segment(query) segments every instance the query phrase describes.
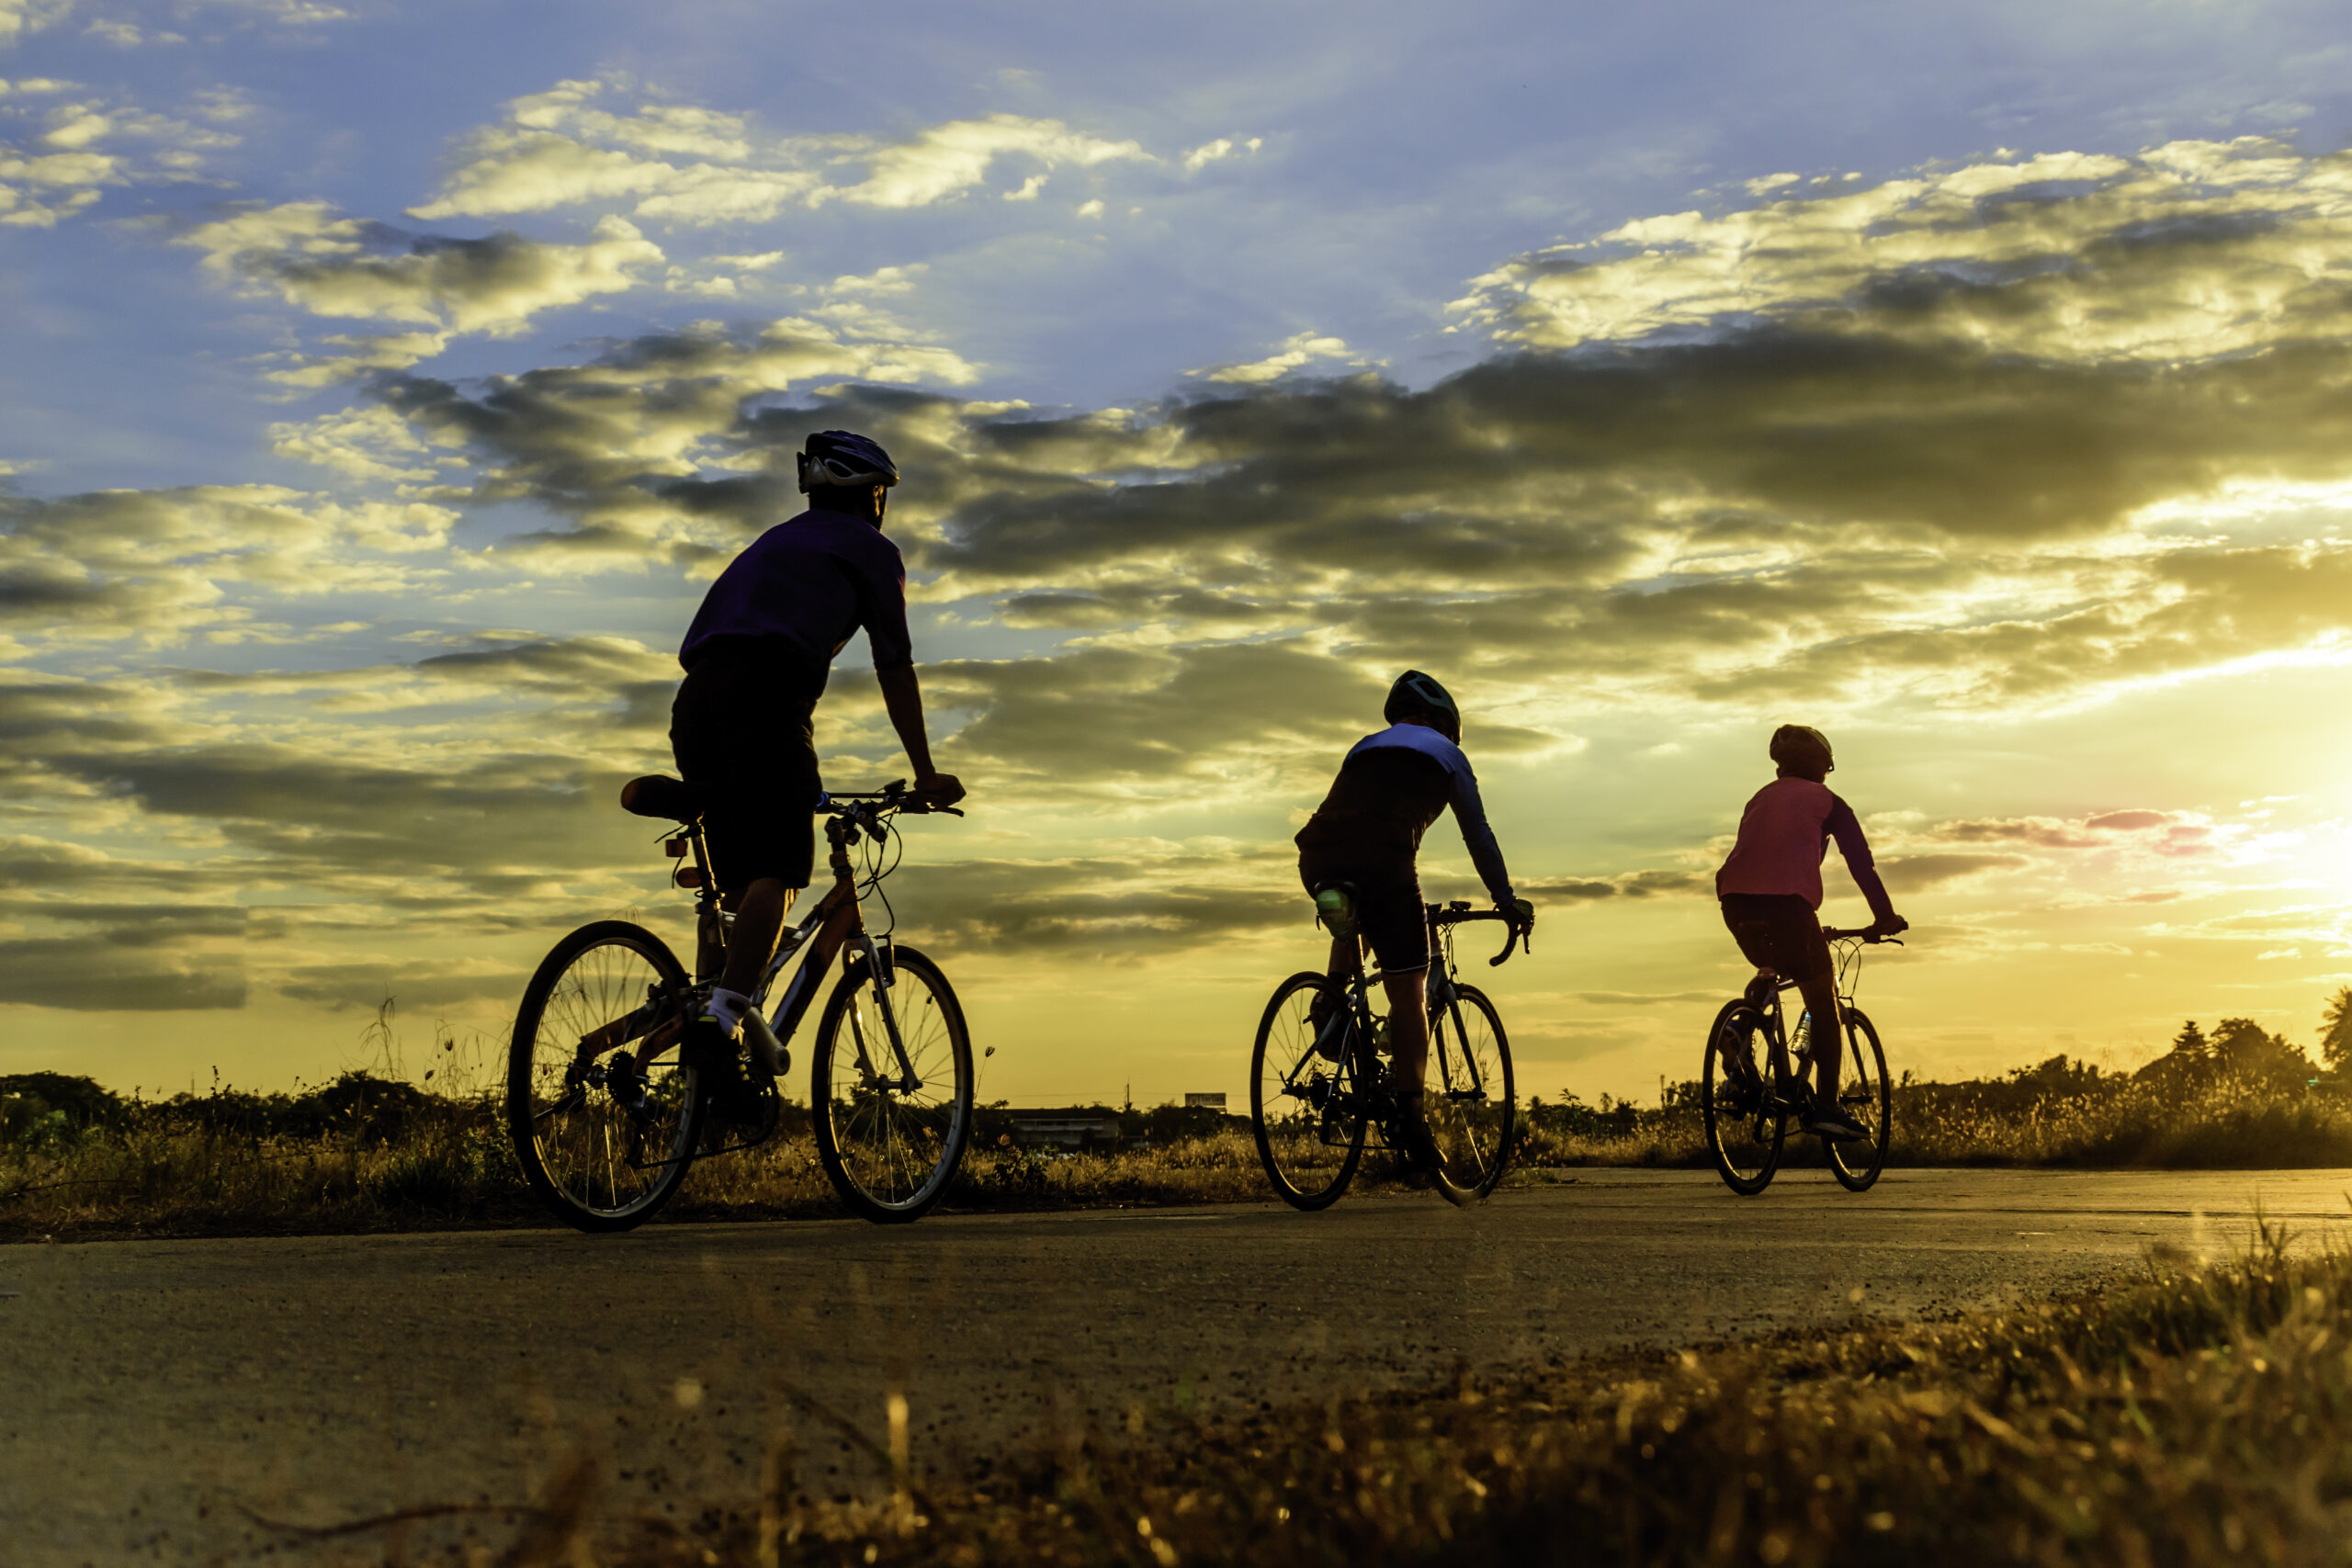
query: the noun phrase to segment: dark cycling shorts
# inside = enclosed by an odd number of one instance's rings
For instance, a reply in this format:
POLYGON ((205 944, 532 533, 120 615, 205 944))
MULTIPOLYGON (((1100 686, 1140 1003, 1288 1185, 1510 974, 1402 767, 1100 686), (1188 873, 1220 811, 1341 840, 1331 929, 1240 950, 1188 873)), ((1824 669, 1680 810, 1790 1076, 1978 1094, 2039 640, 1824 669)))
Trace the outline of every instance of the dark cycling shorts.
POLYGON ((1427 917, 1417 878, 1409 869, 1400 874, 1393 868, 1358 868, 1322 863, 1317 857, 1302 856, 1301 878, 1310 895, 1323 887, 1342 883, 1353 886, 1358 931, 1370 946, 1380 971, 1401 975, 1427 967, 1430 961, 1427 917))
POLYGON ((731 641, 707 646, 681 684, 673 703, 670 737, 680 773, 704 799, 703 820, 718 887, 732 892, 762 878, 776 878, 791 888, 808 886, 813 864, 815 822, 812 812, 821 786, 813 739, 813 709, 828 673, 793 650, 777 653, 754 643, 731 641))
POLYGON ((1724 919, 1745 957, 1759 968, 1770 968, 1787 979, 1826 985, 1832 977, 1832 960, 1815 911, 1802 895, 1726 894, 1720 898, 1724 919))

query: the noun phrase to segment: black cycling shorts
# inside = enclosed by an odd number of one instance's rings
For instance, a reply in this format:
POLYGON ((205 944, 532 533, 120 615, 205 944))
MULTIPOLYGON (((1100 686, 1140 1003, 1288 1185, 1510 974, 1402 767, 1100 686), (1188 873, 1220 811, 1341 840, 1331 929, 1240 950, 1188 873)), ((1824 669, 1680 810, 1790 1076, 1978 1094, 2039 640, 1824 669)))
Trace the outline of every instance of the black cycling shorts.
POLYGON ((1300 866, 1301 879, 1310 895, 1323 887, 1344 883, 1353 887, 1358 931, 1371 948, 1377 965, 1385 973, 1402 974, 1427 967, 1431 959, 1426 912, 1416 875, 1408 868, 1400 874, 1394 866, 1358 867, 1327 861, 1318 856, 1304 855, 1300 866))
POLYGON ((813 709, 828 673, 795 650, 771 649, 756 642, 730 640, 706 646, 682 682, 673 702, 670 738, 680 773, 704 800, 703 821, 718 887, 732 892, 762 878, 776 878, 791 888, 808 886, 814 861, 815 804, 822 789, 813 739, 813 709))
POLYGON ((1833 976, 1833 964, 1815 910, 1802 895, 1726 894, 1719 898, 1724 919, 1747 960, 1759 968, 1770 968, 1788 979, 1827 985, 1833 976))

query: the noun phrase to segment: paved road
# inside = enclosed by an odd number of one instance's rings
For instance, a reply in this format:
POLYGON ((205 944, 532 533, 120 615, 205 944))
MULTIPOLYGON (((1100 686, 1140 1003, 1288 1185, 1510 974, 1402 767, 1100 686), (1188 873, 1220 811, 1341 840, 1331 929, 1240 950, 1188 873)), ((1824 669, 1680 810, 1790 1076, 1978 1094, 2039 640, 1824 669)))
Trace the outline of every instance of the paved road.
MULTIPOLYGON (((1465 1213, 1427 1198, 1352 1200, 1315 1217, 1273 1207, 936 1218, 900 1231, 848 1223, 656 1226, 622 1239, 548 1232, 28 1247, 0 1249, 0 1533, 11 1565, 233 1561, 275 1538, 243 1512, 321 1524, 424 1501, 520 1501, 570 1451, 601 1456, 616 1510, 749 1496, 768 1436, 781 1421, 797 1431, 812 1481, 858 1464, 783 1394, 786 1383, 830 1403, 879 1436, 888 1386, 904 1381, 917 1463, 936 1472, 1086 1420, 1394 1387, 1480 1365, 1738 1336, 1869 1314, 1905 1317, 2063 1289, 2132 1262, 2156 1239, 2212 1253, 2243 1235, 2256 1201, 2311 1235, 2346 1216, 2352 1172, 2132 1174, 1905 1171, 1853 1198, 1812 1171, 1789 1174, 1761 1201, 1733 1199, 1705 1172, 1588 1172, 1570 1186, 1514 1191, 1465 1213)), ((374 1540, 311 1550, 315 1561, 384 1561, 374 1540)))

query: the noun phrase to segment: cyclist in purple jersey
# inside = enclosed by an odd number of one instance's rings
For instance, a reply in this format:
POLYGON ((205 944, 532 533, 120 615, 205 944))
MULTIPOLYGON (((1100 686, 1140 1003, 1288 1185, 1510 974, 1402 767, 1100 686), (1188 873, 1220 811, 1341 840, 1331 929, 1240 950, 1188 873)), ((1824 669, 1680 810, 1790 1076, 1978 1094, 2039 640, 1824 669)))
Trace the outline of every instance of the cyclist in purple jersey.
POLYGON ((1422 1100, 1427 1048, 1427 975, 1430 958, 1428 924, 1417 876, 1416 855, 1424 832, 1450 806, 1475 866, 1495 902, 1521 930, 1532 924, 1533 906, 1516 897, 1484 809, 1475 775, 1460 746, 1461 716, 1453 699, 1431 676, 1409 670, 1395 682, 1383 710, 1390 727, 1359 741, 1348 753, 1325 801, 1296 836, 1302 880, 1311 895, 1344 883, 1354 891, 1355 926, 1332 939, 1329 973, 1351 975, 1361 970, 1363 944, 1372 947, 1388 998, 1393 1093, 1397 1102, 1400 1151, 1409 1170, 1425 1173, 1439 1163, 1422 1100))
MULTIPOLYGON (((798 459, 799 485, 809 500, 808 511, 768 529, 718 575, 691 624, 678 656, 686 673, 673 704, 671 739, 681 774, 701 798, 715 880, 736 915, 707 1012, 688 1031, 685 1054, 716 1080, 713 1109, 730 1121, 757 1115, 757 1100, 741 1077, 732 1042, 797 889, 808 886, 813 866, 814 808, 822 789, 813 739, 813 709, 827 682, 831 660, 862 626, 867 634, 888 716, 913 766, 915 790, 937 805, 952 805, 965 795, 960 781, 933 766, 907 624, 903 567, 898 548, 881 532, 888 490, 899 478, 886 452, 868 437, 839 431, 812 434, 798 459)), ((829 959, 842 935, 831 920, 816 938, 819 959, 829 959)))

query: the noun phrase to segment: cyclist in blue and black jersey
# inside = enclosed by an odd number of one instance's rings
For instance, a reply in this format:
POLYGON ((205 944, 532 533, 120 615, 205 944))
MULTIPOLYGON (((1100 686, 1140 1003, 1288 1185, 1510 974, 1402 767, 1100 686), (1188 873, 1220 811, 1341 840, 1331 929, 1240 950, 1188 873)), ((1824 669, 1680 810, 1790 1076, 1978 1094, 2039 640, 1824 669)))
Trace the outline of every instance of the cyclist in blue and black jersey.
POLYGON ((1498 847, 1487 821, 1476 777, 1461 747, 1461 713, 1449 693, 1429 674, 1408 670, 1394 683, 1383 709, 1389 728, 1361 739, 1348 753, 1324 803, 1296 836, 1302 878, 1311 895, 1344 883, 1354 890, 1355 930, 1333 938, 1329 973, 1353 974, 1362 966, 1360 942, 1372 947, 1388 997, 1398 1145, 1408 1171, 1427 1172, 1439 1164, 1422 1101, 1427 1049, 1427 973, 1432 955, 1415 860, 1424 831, 1451 806, 1476 871, 1495 902, 1521 931, 1532 925, 1533 906, 1515 896, 1498 847))
MULTIPOLYGON (((714 1082, 713 1109, 724 1120, 752 1120, 759 1106, 741 1075, 733 1038, 779 937, 796 890, 808 886, 813 864, 814 810, 821 790, 813 736, 813 709, 826 684, 831 660, 862 626, 867 634, 888 715, 913 766, 915 790, 936 805, 952 805, 965 794, 961 782, 933 766, 907 624, 904 570, 899 549, 881 532, 888 492, 899 476, 882 446, 864 435, 832 430, 809 436, 797 462, 808 510, 763 532, 711 583, 678 655, 685 674, 673 704, 671 739, 681 774, 701 799, 715 881, 736 913, 723 965, 706 1014, 688 1029, 684 1054, 714 1082)), ((842 936, 830 926, 817 937, 826 959, 842 936)))

